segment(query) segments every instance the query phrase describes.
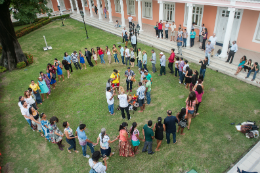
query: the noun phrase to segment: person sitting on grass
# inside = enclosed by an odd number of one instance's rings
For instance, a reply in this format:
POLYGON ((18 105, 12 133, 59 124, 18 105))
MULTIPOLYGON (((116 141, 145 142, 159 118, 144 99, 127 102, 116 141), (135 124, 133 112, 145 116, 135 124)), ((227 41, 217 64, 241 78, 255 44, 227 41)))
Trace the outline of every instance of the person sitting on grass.
POLYGON ((89 165, 91 168, 90 173, 107 173, 105 172, 107 169, 107 163, 106 159, 108 158, 104 157, 103 159, 104 163, 104 165, 100 162, 98 162, 101 157, 100 151, 96 151, 92 154, 92 158, 90 159, 89 160, 89 165))
POLYGON ((235 74, 236 76, 240 71, 241 73, 241 71, 244 67, 244 65, 247 61, 245 54, 240 60, 240 62, 238 66, 237 70, 235 74))
POLYGON ((181 135, 185 135, 185 133, 183 133, 184 128, 187 127, 187 121, 185 117, 186 117, 186 108, 182 108, 180 112, 176 115, 176 117, 178 120, 179 121, 178 126, 179 126, 177 132, 178 134, 180 130, 181 128, 181 135))
POLYGON ((163 138, 163 131, 165 131, 165 124, 162 124, 162 118, 160 117, 158 117, 158 123, 155 124, 153 128, 153 131, 155 131, 155 137, 157 140, 157 146, 155 150, 156 151, 160 151, 159 146, 160 148, 163 138))
POLYGON ((142 82, 139 82, 139 88, 137 90, 137 97, 140 109, 141 110, 137 112, 143 112, 145 109, 145 102, 144 104, 145 92, 146 89, 143 85, 142 87, 142 82))
POLYGON ((137 123, 135 122, 134 121, 130 130, 131 140, 131 141, 134 148, 134 154, 138 154, 137 151, 140 144, 140 141, 143 141, 144 143, 144 139, 140 138, 138 129, 137 128, 137 123))
POLYGON ((144 146, 142 150, 142 152, 147 152, 147 146, 148 148, 148 154, 154 154, 154 152, 152 150, 152 142, 154 138, 154 133, 152 129, 152 120, 150 120, 149 119, 148 124, 145 124, 142 131, 145 141, 144 146))

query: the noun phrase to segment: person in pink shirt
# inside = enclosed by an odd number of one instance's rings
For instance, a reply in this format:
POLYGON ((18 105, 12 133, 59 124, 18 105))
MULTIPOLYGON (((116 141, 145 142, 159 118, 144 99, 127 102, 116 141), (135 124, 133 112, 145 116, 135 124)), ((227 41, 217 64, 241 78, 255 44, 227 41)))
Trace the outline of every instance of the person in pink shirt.
POLYGON ((137 123, 135 122, 134 121, 130 130, 131 141, 134 148, 134 154, 137 154, 137 150, 139 145, 140 145, 140 141, 143 141, 144 143, 144 139, 140 138, 139 136, 139 132, 137 128, 137 123))
POLYGON ((171 54, 169 58, 168 57, 169 62, 168 67, 170 69, 170 73, 173 74, 174 74, 173 67, 174 60, 175 56, 175 52, 174 54, 175 49, 171 49, 171 54))
POLYGON ((203 97, 204 92, 201 85, 198 85, 195 92, 196 93, 196 97, 198 101, 198 103, 196 105, 196 115, 199 115, 198 110, 200 104, 202 100, 202 95, 203 97))
POLYGON ((158 24, 158 38, 160 38, 160 36, 163 40, 163 28, 162 30, 163 24, 161 19, 160 22, 158 24))

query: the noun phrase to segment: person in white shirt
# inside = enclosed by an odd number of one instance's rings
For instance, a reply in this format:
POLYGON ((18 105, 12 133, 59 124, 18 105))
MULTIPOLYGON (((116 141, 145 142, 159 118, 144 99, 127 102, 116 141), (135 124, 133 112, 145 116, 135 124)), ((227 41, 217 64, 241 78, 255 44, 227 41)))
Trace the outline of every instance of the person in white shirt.
POLYGON ((132 35, 131 38, 131 43, 134 50, 135 52, 136 50, 136 46, 137 40, 135 35, 132 35))
POLYGON ((24 97, 23 96, 19 96, 19 100, 18 105, 20 109, 20 111, 23 107, 24 106, 20 103, 23 101, 24 101, 24 97))
POLYGON ((129 22, 129 29, 132 25, 132 21, 133 19, 131 15, 131 13, 128 18, 129 22))
MULTIPOLYGON (((123 91, 119 94, 121 95, 118 95, 119 102, 119 106, 121 111, 122 118, 125 119, 125 113, 126 111, 128 120, 132 119, 131 118, 129 112, 129 106, 128 102, 131 101, 127 99, 129 99, 127 95, 128 94, 123 93, 125 92, 123 91)), ((123 89, 119 89, 120 91, 123 89)))
POLYGON ((128 64, 128 60, 129 62, 129 66, 130 64, 130 57, 129 48, 128 50, 127 46, 125 46, 125 61, 126 67, 128 64))
POLYGON ((33 121, 37 123, 40 123, 33 118, 32 117, 29 112, 29 108, 30 108, 26 101, 21 101, 21 105, 24 107, 21 108, 21 112, 25 119, 29 124, 31 128, 32 129, 33 129, 31 125, 32 122, 30 121, 33 121))
POLYGON ((229 62, 230 59, 230 65, 232 62, 234 57, 236 52, 237 52, 238 48, 237 43, 236 45, 236 41, 233 41, 232 43, 232 47, 230 49, 227 61, 225 62, 229 62))
POLYGON ((211 42, 211 44, 214 48, 211 53, 211 57, 215 56, 214 55, 215 47, 217 39, 216 35, 214 32, 212 37, 211 35, 209 39, 211 42))
POLYGON ((198 42, 202 42, 203 39, 202 34, 203 29, 205 29, 204 25, 203 23, 199 29, 199 38, 198 42))
POLYGON ((105 157, 103 158, 104 164, 104 165, 100 162, 98 162, 101 157, 100 151, 96 151, 92 154, 92 158, 90 159, 89 160, 89 166, 91 167, 92 171, 93 172, 102 173, 106 173, 107 167, 107 160, 106 162, 107 157, 105 157))
POLYGON ((124 36, 127 31, 125 27, 124 27, 122 31, 123 42, 124 44, 124 36))
POLYGON ((165 36, 167 40, 168 38, 168 31, 169 25, 168 21, 166 21, 165 28, 165 36))
POLYGON ((171 41, 175 41, 175 32, 176 26, 174 20, 173 22, 170 27, 171 27, 171 41))
POLYGON ((107 101, 108 105, 109 113, 112 115, 114 115, 114 98, 115 92, 112 93, 111 90, 112 90, 111 87, 107 87, 106 96, 107 101))
POLYGON ((162 51, 160 54, 160 61, 161 67, 159 77, 160 75, 161 77, 163 72, 165 76, 166 74, 166 70, 165 68, 166 60, 165 56, 162 51))

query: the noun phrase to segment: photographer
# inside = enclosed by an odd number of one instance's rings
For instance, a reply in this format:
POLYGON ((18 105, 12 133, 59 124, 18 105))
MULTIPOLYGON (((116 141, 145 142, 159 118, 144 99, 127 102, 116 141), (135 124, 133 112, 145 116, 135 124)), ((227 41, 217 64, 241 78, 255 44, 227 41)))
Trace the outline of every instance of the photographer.
POLYGON ((107 167, 106 157, 103 158, 104 164, 104 165, 100 162, 98 162, 101 157, 100 151, 95 151, 92 155, 92 159, 89 159, 89 164, 91 168, 90 172, 105 173, 106 173, 107 167))

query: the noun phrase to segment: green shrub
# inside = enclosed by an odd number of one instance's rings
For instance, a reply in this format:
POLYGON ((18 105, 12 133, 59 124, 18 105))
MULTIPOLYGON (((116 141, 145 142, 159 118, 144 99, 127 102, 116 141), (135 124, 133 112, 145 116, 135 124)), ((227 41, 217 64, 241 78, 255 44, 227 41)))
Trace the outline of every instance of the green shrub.
POLYGON ((53 17, 51 19, 52 21, 55 20, 63 18, 64 19, 65 18, 69 18, 70 16, 70 14, 67 14, 65 15, 53 17))
POLYGON ((32 64, 33 62, 33 55, 32 55, 29 53, 30 54, 24 53, 25 57, 26 56, 28 64, 32 64))
POLYGON ((17 63, 17 66, 16 67, 20 69, 26 67, 26 63, 24 61, 22 62, 17 63))
POLYGON ((7 69, 5 67, 1 66, 0 67, 0 73, 5 72, 7 69))

